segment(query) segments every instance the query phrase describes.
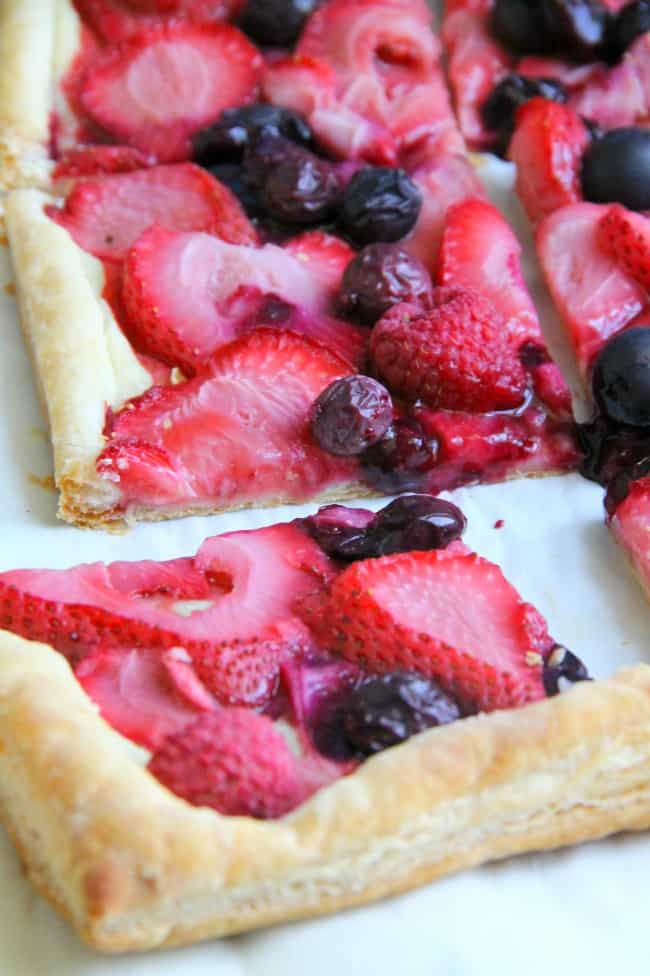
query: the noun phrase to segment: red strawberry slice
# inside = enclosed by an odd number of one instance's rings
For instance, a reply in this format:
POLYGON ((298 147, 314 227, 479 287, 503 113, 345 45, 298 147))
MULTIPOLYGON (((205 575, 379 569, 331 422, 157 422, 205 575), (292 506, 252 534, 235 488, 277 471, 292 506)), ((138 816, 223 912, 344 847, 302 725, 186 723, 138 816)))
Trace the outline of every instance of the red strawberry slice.
POLYGON ((130 172, 154 165, 155 161, 154 157, 129 146, 117 146, 93 145, 70 150, 60 157, 55 167, 52 175, 54 180, 60 180, 87 176, 104 175, 130 172))
POLYGON ((339 237, 319 230, 310 231, 293 238, 284 245, 284 249, 301 263, 316 280, 326 296, 331 309, 333 309, 340 287, 343 274, 348 264, 355 257, 355 251, 339 237))
MULTIPOLYGON (((130 328, 136 347, 170 365, 178 365, 188 377, 220 347, 254 326, 275 323, 323 342, 352 363, 359 362, 363 353, 364 337, 356 327, 329 317, 323 311, 331 302, 330 289, 320 283, 324 276, 334 277, 329 267, 321 272, 306 252, 293 251, 270 245, 259 248, 232 245, 206 234, 171 232, 156 225, 144 233, 130 250, 125 264, 122 294, 130 328)), ((341 242, 341 246, 331 245, 332 261, 341 265, 340 251, 349 248, 341 242)), ((312 240, 315 254, 317 241, 312 240)))
MULTIPOLYGON (((101 643, 103 649, 183 647, 204 658, 209 648, 262 635, 291 617, 294 600, 330 579, 335 570, 318 545, 295 525, 279 525, 248 532, 234 532, 205 540, 195 557, 169 561, 83 565, 67 570, 21 570, 0 574, 0 626, 30 639, 48 642, 71 658, 79 659, 101 643)), ((289 647, 296 647, 296 631, 279 629, 275 637, 286 636, 289 647)))
POLYGON ((609 208, 600 220, 597 229, 597 241, 604 253, 612 257, 622 270, 640 284, 646 291, 650 291, 650 219, 638 213, 633 212, 620 205, 616 204, 609 208))
POLYGON ((46 209, 48 216, 66 228, 80 246, 100 258, 121 260, 141 233, 155 222, 169 230, 186 231, 194 230, 214 234, 226 241, 236 244, 255 244, 258 236, 233 194, 206 171, 193 164, 178 164, 77 182, 61 209, 50 205, 46 209))
POLYGON ((264 819, 282 816, 300 804, 306 797, 306 790, 301 780, 300 763, 281 733, 269 718, 246 709, 228 708, 202 716, 180 733, 170 735, 160 746, 148 764, 149 771, 170 790, 194 805, 210 807, 224 814, 251 816, 264 819))
POLYGON ((650 533, 650 476, 646 476, 631 483, 625 498, 617 504, 610 517, 610 526, 617 541, 621 544, 634 565, 646 590, 650 592, 650 549, 647 544, 650 533))
POLYGON ((559 210, 543 221, 537 232, 537 249, 546 282, 573 344, 581 371, 586 376, 593 358, 605 341, 633 319, 647 304, 646 292, 634 279, 624 272, 616 261, 601 248, 598 238, 600 221, 608 211, 607 206, 588 203, 577 203, 559 210))
POLYGON ((628 49, 620 63, 610 68, 601 65, 598 70, 570 99, 569 105, 580 115, 592 119, 605 129, 635 125, 646 125, 650 111, 650 36, 646 33, 639 36, 628 49))
POLYGON ((228 25, 193 25, 178 20, 141 31, 130 41, 109 49, 87 75, 81 97, 83 109, 90 119, 118 140, 155 155, 160 161, 169 162, 188 158, 191 152, 190 135, 218 118, 224 109, 245 104, 254 97, 263 60, 255 47, 236 29, 228 25))
MULTIPOLYGON (((159 650, 127 647, 123 648, 99 648, 82 661, 75 670, 76 677, 90 698, 98 705, 103 718, 115 729, 123 735, 146 748, 155 749, 167 736, 184 728, 204 712, 216 709, 217 704, 194 674, 189 678, 191 667, 185 664, 186 673, 177 681, 178 663, 172 660, 172 671, 165 665, 165 657, 159 650), (191 680, 192 696, 186 694, 191 680)), ((169 650, 167 657, 175 652, 169 650)))
POLYGON ((200 23, 209 23, 229 20, 237 14, 242 4, 242 0, 150 0, 113 0, 109 3, 104 0, 75 0, 75 5, 85 22, 106 41, 114 44, 131 39, 143 30, 157 26, 163 20, 182 15, 184 19, 200 23))
POLYGON ((497 566, 472 553, 456 549, 402 554, 352 564, 332 583, 324 612, 307 621, 328 648, 374 671, 383 672, 399 669, 414 670, 438 681, 443 689, 470 710, 485 711, 516 706, 545 697, 542 676, 543 656, 554 646, 542 617, 530 604, 524 603, 497 566))
POLYGON ((517 345, 529 339, 544 344, 535 308, 524 281, 520 261, 521 247, 509 224, 493 205, 484 200, 470 199, 452 206, 447 214, 441 245, 438 273, 438 282, 443 285, 473 289, 490 301, 501 315, 505 323, 505 328, 513 343, 517 345))
POLYGON ((195 504, 211 507, 229 502, 261 501, 277 498, 305 499, 335 484, 348 483, 356 478, 356 463, 324 453, 312 439, 309 426, 309 411, 314 400, 333 380, 350 373, 350 367, 335 355, 302 336, 281 330, 259 329, 219 350, 204 371, 194 379, 173 387, 153 388, 129 403, 113 419, 109 427, 109 448, 99 456, 97 472, 118 484, 124 503, 195 504), (148 462, 132 469, 130 460, 137 451, 136 440, 166 454, 170 470, 176 471, 176 484, 165 475, 157 489, 157 464, 150 465, 146 481, 141 477, 148 462))
POLYGON ((536 223, 560 207, 577 202, 582 198, 579 175, 583 153, 589 141, 587 129, 579 116, 570 107, 542 98, 534 98, 518 110, 515 130, 509 146, 509 157, 517 166, 516 188, 531 221, 536 223))

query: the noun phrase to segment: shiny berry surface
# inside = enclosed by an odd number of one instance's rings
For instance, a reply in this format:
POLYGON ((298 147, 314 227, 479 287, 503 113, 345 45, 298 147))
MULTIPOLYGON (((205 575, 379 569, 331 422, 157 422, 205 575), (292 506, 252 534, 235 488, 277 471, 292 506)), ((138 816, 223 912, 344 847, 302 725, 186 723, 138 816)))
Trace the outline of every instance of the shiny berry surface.
POLYGON ((367 166, 354 175, 346 188, 342 198, 339 216, 343 230, 354 243, 361 246, 377 242, 393 242, 401 239, 412 230, 418 218, 422 204, 421 191, 404 170, 377 166, 367 166))
POLYGON ((650 0, 636 0, 622 8, 616 16, 612 18, 608 32, 607 39, 609 60, 613 61, 622 57, 627 50, 637 38, 650 30, 650 0))
POLYGON ((274 218, 286 223, 304 226, 320 222, 332 215, 340 196, 340 184, 335 170, 331 164, 306 151, 298 151, 268 171, 260 189, 261 202, 266 211, 274 218))
POLYGON ((609 21, 608 8, 599 0, 542 0, 546 45, 549 53, 559 50, 576 61, 593 60, 599 57, 605 41, 609 21))
POLYGON ((208 166, 225 161, 241 159, 244 151, 253 139, 263 133, 284 137, 298 144, 309 144, 311 140, 311 131, 305 120, 290 110, 266 104, 255 104, 225 110, 216 122, 198 132, 193 139, 193 160, 201 165, 208 166))
POLYGON ((347 559, 366 558, 367 540, 366 528, 375 520, 375 513, 365 509, 350 508, 340 505, 330 505, 322 508, 312 516, 299 520, 301 525, 318 544, 326 554, 334 558, 347 559))
POLYGON ((585 665, 578 657, 566 648, 560 645, 555 645, 544 664, 543 675, 544 688, 548 696, 553 696, 567 689, 572 685, 580 681, 591 680, 585 665))
POLYGON ((636 127, 624 127, 611 130, 588 146, 583 156, 581 175, 582 192, 585 199, 596 203, 617 202, 633 210, 642 211, 650 208, 650 132, 636 127))
POLYGON ((592 387, 595 400, 602 414, 616 424, 638 427, 650 427, 650 327, 637 327, 622 331, 609 340, 598 355, 593 370, 592 387))
POLYGON ((238 26, 259 44, 265 46, 289 47, 295 43, 307 18, 319 6, 319 0, 247 0, 238 20, 238 26))
POLYGON ((353 375, 337 380, 324 390, 316 400, 312 409, 312 432, 315 439, 322 448, 335 455, 351 456, 360 454, 367 448, 381 439, 389 428, 393 418, 393 407, 390 394, 379 382, 365 375, 353 375))
POLYGON ((506 142, 512 133, 517 109, 526 102, 535 97, 541 97, 562 103, 567 102, 568 94, 566 88, 558 81, 552 78, 528 78, 516 73, 511 73, 501 80, 494 88, 483 105, 481 112, 484 123, 489 128, 502 134, 506 142))
POLYGON ((437 462, 439 445, 435 438, 427 434, 417 420, 410 418, 397 420, 376 444, 364 452, 361 458, 365 480, 373 487, 388 494, 406 491, 417 491, 423 487, 428 474, 437 462))
POLYGON ((432 282, 429 273, 421 262, 397 245, 380 243, 367 245, 347 266, 342 281, 340 297, 340 306, 344 314, 366 325, 372 325, 392 306, 403 301, 426 304, 432 295, 432 282))
POLYGON ((578 425, 577 432, 579 441, 583 454, 580 471, 583 476, 611 489, 610 498, 621 500, 619 496, 627 494, 627 483, 634 477, 638 477, 650 471, 650 428, 620 426, 602 415, 598 415, 593 421, 578 425))
POLYGON ((361 756, 368 756, 405 741, 413 735, 435 726, 446 724, 462 717, 457 704, 433 682, 416 674, 405 672, 393 672, 382 675, 369 677, 361 681, 349 695, 344 705, 343 718, 343 729, 346 738, 355 752, 361 756))
POLYGON ((451 502, 426 494, 405 494, 396 499, 379 512, 366 531, 374 556, 388 555, 393 553, 444 548, 453 541, 460 538, 466 526, 466 520, 461 510, 451 502))

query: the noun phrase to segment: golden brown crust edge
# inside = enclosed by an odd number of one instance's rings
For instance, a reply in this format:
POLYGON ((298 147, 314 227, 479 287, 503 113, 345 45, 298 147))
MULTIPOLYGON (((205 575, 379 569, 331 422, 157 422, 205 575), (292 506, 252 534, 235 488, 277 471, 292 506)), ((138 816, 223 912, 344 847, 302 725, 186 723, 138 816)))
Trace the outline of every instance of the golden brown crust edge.
POLYGON ((271 823, 221 816, 210 810, 191 807, 159 785, 132 755, 132 747, 101 720, 60 654, 0 631, 0 800, 2 815, 23 856, 31 879, 71 920, 85 941, 104 951, 140 950, 179 944, 343 909, 416 886, 446 873, 525 851, 551 848, 650 825, 650 667, 641 664, 605 681, 581 684, 568 693, 524 708, 470 718, 423 734, 366 762, 357 772, 322 791, 289 816, 271 823))

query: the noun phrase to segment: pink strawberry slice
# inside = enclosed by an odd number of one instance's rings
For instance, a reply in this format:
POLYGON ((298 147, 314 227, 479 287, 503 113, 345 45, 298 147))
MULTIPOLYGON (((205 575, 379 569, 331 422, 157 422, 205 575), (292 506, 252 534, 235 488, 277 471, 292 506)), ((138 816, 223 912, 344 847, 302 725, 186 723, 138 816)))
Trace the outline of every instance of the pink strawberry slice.
POLYGON ((470 711, 485 711, 516 706, 545 697, 542 676, 543 658, 554 645, 541 615, 529 604, 524 602, 496 565, 461 549, 398 554, 353 564, 332 582, 324 612, 308 622, 325 646, 376 673, 400 669, 413 670, 438 681, 443 689, 470 711))
POLYGON ((537 250, 547 284, 574 347, 581 372, 586 376, 593 358, 605 341, 633 319, 647 303, 646 291, 629 275, 622 270, 617 261, 603 250, 599 243, 599 225, 608 210, 606 205, 578 203, 560 209, 542 222, 537 233, 537 250))
MULTIPOLYGON (((81 565, 67 570, 19 570, 0 574, 0 626, 30 639, 48 642, 73 659, 79 659, 99 645, 104 649, 131 647, 163 650, 172 647, 194 648, 197 655, 205 655, 209 648, 262 635, 291 618, 294 599, 326 583, 336 571, 319 546, 295 525, 278 525, 258 530, 231 533, 206 539, 194 557, 160 563, 150 562, 81 565)), ((295 647, 296 631, 286 630, 287 642, 295 647)), ((277 630, 276 639, 286 632, 277 630)))
POLYGON ((628 210, 622 206, 615 204, 608 209, 599 222, 597 230, 597 241, 604 253, 612 257, 621 269, 641 285, 646 291, 650 291, 650 220, 641 214, 628 210))
POLYGON ((187 159, 191 152, 190 136, 194 132, 217 119, 224 109, 245 104, 254 98, 262 64, 260 53, 236 28, 225 24, 202 25, 177 20, 141 31, 130 41, 109 49, 87 75, 81 97, 82 106, 89 118, 118 140, 155 155, 161 163, 187 159))
POLYGON ((98 459, 97 472, 118 485, 124 504, 178 504, 212 507, 227 503, 279 499, 303 500, 335 485, 346 484, 357 477, 356 462, 328 455, 315 444, 309 428, 309 412, 314 399, 334 380, 352 372, 349 366, 335 355, 305 337, 281 330, 259 329, 219 350, 198 377, 173 387, 153 388, 130 402, 110 421, 107 431, 109 443, 98 459), (167 458, 168 470, 159 482, 157 462, 145 459, 134 467, 131 462, 138 454, 138 441, 145 450, 152 446, 167 458))
POLYGON ((155 27, 165 20, 180 16, 192 22, 209 23, 225 21, 236 15, 242 5, 242 0, 156 0, 151 2, 131 0, 111 0, 111 4, 103 0, 75 0, 75 5, 85 23, 104 40, 114 44, 132 39, 145 29, 155 27))
POLYGON ((628 49, 620 62, 612 67, 598 65, 591 78, 571 96, 569 104, 580 115, 592 119, 605 129, 618 128, 637 124, 646 125, 650 110, 650 79, 648 75, 648 66, 650 59, 650 37, 647 32, 638 37, 628 49))
POLYGON ((257 234, 231 191, 198 166, 190 163, 147 169, 77 182, 61 208, 50 206, 46 208, 48 216, 66 228, 80 246, 101 259, 123 260, 131 246, 144 230, 156 222, 170 231, 205 231, 233 244, 256 244, 257 234))
POLYGON ((58 160, 52 175, 54 180, 59 180, 89 176, 106 175, 130 172, 152 166, 155 162, 154 157, 129 146, 92 145, 70 150, 62 155, 58 160))
POLYGON ((536 223, 560 207, 577 202, 581 199, 581 193, 579 176, 583 153, 589 142, 589 135, 581 118, 570 107, 542 98, 535 98, 521 107, 516 116, 516 127, 509 146, 509 157, 517 166, 516 188, 531 221, 536 223))
POLYGON ((650 533, 650 475, 632 482, 629 487, 627 496, 616 506, 610 517, 610 526, 616 539, 622 546, 634 565, 646 590, 650 593, 650 549, 647 544, 650 533))
POLYGON ((114 647, 96 649, 75 668, 76 677, 88 695, 99 707, 102 716, 114 729, 141 746, 154 749, 170 734, 180 731, 204 712, 216 709, 218 705, 193 672, 190 665, 174 658, 175 650, 164 652, 149 648, 114 647))
POLYGON ((355 255, 355 251, 339 237, 319 230, 306 232, 292 239, 283 245, 284 250, 299 261, 314 278, 322 289, 330 309, 333 309, 339 292, 342 278, 346 268, 355 255))
MULTIPOLYGON (((144 233, 129 251, 125 265, 122 294, 132 337, 137 348, 171 365, 178 365, 188 377, 220 347, 256 325, 279 323, 283 326, 321 341, 353 363, 360 362, 365 338, 357 327, 328 317, 323 311, 330 302, 330 294, 319 278, 314 263, 271 244, 259 248, 232 245, 207 234, 170 232, 156 225, 144 233)), ((338 248, 332 247, 339 261, 338 248)))
POLYGON ((505 219, 491 203, 478 199, 469 199, 451 207, 447 213, 441 245, 438 273, 438 282, 443 285, 456 286, 473 289, 491 301, 504 320, 506 329, 512 341, 518 345, 528 340, 544 344, 535 308, 523 278, 520 261, 521 247, 514 233, 505 219))

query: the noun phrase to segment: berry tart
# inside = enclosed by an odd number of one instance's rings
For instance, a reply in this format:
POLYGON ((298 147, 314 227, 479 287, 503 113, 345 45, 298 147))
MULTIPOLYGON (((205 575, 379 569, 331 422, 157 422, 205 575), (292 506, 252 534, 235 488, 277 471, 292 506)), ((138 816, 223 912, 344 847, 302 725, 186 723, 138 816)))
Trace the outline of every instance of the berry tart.
POLYGON ((256 4, 237 8, 236 23, 205 23, 205 4, 148 5, 80 2, 67 16, 80 26, 81 45, 55 90, 58 109, 51 152, 59 157, 51 174, 58 196, 24 188, 10 192, 5 207, 24 330, 31 348, 51 430, 61 517, 80 525, 120 528, 129 521, 284 502, 406 490, 435 492, 467 483, 570 470, 578 463, 569 392, 546 347, 520 268, 520 247, 508 224, 489 202, 467 158, 447 97, 428 11, 418 0, 334 0, 305 16, 290 44, 257 49, 256 4), (226 56, 237 66, 222 83, 226 56))
POLYGON ((164 562, 98 563, 65 570, 20 570, 0 574, 0 737, 0 795, 4 818, 35 882, 93 946, 110 952, 173 945, 339 909, 411 887, 448 872, 525 850, 544 849, 650 825, 647 765, 650 724, 650 669, 641 664, 606 681, 591 681, 581 660, 551 639, 544 618, 504 578, 498 566, 470 551, 460 538, 466 521, 456 506, 430 495, 402 495, 378 513, 332 505, 305 519, 207 538, 194 556, 164 562))
POLYGON ((447 0, 441 34, 448 54, 449 78, 461 130, 470 148, 506 153, 517 108, 537 96, 570 106, 593 127, 605 130, 646 123, 650 114, 650 4, 643 0, 457 0, 447 0))

